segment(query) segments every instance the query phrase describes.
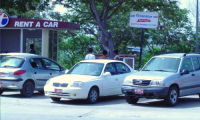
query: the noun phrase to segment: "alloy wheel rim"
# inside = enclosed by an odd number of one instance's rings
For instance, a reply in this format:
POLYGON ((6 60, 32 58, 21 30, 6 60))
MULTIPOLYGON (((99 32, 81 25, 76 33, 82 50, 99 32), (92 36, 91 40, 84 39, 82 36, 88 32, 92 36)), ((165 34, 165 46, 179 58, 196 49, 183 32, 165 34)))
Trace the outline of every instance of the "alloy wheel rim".
POLYGON ((31 86, 27 86, 26 89, 26 93, 29 94, 31 93, 31 86))
POLYGON ((174 90, 172 90, 170 95, 170 99, 173 104, 175 104, 177 100, 177 92, 174 90))
POLYGON ((97 92, 94 90, 92 90, 90 96, 91 101, 94 102, 97 100, 97 92))

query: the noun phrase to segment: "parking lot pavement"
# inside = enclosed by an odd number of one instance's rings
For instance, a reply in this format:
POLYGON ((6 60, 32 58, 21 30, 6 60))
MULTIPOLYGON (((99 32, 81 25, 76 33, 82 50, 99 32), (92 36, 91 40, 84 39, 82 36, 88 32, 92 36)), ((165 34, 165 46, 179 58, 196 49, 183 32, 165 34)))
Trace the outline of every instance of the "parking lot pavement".
POLYGON ((105 97, 100 98, 98 103, 94 104, 88 104, 82 100, 71 100, 63 99, 59 102, 53 102, 49 97, 45 97, 42 93, 35 92, 33 96, 29 98, 25 98, 21 96, 19 92, 5 92, 1 97, 1 120, 9 120, 13 119, 24 120, 46 120, 46 119, 50 120, 61 119, 59 120, 66 119, 83 119, 81 120, 94 119, 96 120, 101 119, 112 119, 110 120, 117 119, 137 119, 141 120, 148 119, 148 120, 163 119, 193 119, 199 120, 200 116, 199 112, 200 110, 200 101, 197 95, 189 96, 180 98, 177 106, 173 107, 169 107, 165 106, 163 100, 147 99, 140 99, 137 105, 133 105, 127 104, 125 100, 123 95, 119 96, 105 97))

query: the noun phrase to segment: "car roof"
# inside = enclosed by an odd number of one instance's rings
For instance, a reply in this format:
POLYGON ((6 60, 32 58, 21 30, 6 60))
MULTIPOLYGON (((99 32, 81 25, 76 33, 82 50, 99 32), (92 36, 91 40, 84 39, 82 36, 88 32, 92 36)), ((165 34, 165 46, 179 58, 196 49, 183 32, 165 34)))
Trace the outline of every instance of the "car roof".
POLYGON ((0 56, 3 55, 3 56, 14 57, 27 58, 48 58, 46 57, 34 54, 26 53, 6 53, 4 54, 0 54, 0 56))
POLYGON ((0 53, 0 55, 34 55, 36 54, 26 53, 0 53))
POLYGON ((96 59, 92 60, 83 60, 79 62, 87 62, 100 63, 104 63, 117 62, 124 62, 122 61, 116 60, 102 59, 96 59))
POLYGON ((200 54, 194 53, 171 53, 169 54, 164 54, 153 56, 156 57, 170 57, 177 58, 181 58, 185 56, 200 56, 200 54))

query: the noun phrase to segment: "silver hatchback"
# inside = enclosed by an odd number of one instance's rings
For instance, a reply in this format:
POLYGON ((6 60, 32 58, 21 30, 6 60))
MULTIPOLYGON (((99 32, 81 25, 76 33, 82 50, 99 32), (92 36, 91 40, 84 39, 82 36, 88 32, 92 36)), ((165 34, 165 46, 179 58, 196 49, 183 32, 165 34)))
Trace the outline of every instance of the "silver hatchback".
POLYGON ((30 54, 19 54, 15 55, 13 54, 9 55, 1 54, 0 55, 5 57, 1 57, 0 64, 0 95, 6 90, 10 89, 15 90, 20 90, 21 94, 25 97, 29 97, 33 95, 34 90, 38 90, 39 92, 43 92, 44 90, 44 86, 47 80, 53 77, 64 74, 65 73, 65 69, 60 65, 56 62, 46 57, 30 54))

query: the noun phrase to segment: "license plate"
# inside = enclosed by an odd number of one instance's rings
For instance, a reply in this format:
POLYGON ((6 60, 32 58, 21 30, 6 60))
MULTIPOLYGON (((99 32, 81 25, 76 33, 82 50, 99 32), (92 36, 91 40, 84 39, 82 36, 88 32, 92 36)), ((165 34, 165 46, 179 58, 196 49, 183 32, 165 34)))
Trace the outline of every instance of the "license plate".
POLYGON ((62 94, 62 89, 55 89, 55 93, 60 94, 62 94))
POLYGON ((0 77, 5 77, 6 74, 4 73, 0 73, 0 77))
POLYGON ((142 95, 144 93, 143 90, 144 89, 135 89, 135 94, 139 94, 142 95))

